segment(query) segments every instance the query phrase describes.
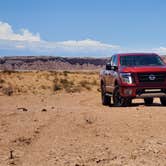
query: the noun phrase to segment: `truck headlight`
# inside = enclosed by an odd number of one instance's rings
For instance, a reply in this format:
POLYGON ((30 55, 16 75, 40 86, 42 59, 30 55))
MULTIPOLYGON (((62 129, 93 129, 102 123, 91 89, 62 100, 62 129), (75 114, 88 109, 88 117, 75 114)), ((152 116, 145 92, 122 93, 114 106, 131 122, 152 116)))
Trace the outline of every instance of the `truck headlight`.
POLYGON ((120 73, 120 76, 121 80, 123 83, 132 84, 134 83, 134 80, 131 73, 120 73))

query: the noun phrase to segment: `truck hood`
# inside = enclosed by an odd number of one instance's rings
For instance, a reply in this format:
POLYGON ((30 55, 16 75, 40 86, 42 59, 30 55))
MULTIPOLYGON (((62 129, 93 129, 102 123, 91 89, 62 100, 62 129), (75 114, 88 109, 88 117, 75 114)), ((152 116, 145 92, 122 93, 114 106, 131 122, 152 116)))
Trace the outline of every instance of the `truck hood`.
POLYGON ((143 72, 166 72, 166 65, 164 66, 146 66, 132 67, 134 66, 130 67, 120 67, 119 70, 121 72, 130 72, 134 73, 143 72))

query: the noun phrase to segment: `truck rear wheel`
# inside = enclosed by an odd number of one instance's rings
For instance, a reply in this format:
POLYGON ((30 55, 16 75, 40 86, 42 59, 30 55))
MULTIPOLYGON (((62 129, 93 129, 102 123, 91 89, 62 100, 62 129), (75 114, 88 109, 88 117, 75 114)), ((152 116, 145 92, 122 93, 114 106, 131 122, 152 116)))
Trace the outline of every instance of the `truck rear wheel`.
POLYGON ((145 98, 144 101, 145 105, 147 105, 148 106, 153 104, 153 98, 145 98))
POLYGON ((120 107, 125 106, 129 106, 130 105, 132 100, 130 98, 126 98, 120 95, 119 86, 116 86, 113 93, 113 99, 114 105, 120 107))
POLYGON ((166 106, 166 97, 161 97, 160 100, 161 104, 164 106, 166 106))
POLYGON ((102 104, 105 105, 110 105, 111 103, 111 97, 106 95, 106 92, 104 84, 101 84, 101 94, 102 104))

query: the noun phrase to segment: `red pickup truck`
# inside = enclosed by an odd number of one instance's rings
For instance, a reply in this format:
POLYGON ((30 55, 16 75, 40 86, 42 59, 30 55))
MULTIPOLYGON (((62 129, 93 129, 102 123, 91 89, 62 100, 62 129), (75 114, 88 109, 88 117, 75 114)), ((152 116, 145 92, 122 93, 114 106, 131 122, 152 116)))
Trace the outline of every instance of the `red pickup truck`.
POLYGON ((101 93, 102 101, 102 105, 111 105, 111 97, 113 100, 113 104, 116 106, 127 106, 131 104, 133 98, 143 98, 146 105, 152 105, 154 97, 159 97, 162 105, 166 106, 166 65, 159 55, 152 53, 129 53, 125 54, 117 54, 112 56, 110 62, 106 64, 106 68, 100 72, 101 93))

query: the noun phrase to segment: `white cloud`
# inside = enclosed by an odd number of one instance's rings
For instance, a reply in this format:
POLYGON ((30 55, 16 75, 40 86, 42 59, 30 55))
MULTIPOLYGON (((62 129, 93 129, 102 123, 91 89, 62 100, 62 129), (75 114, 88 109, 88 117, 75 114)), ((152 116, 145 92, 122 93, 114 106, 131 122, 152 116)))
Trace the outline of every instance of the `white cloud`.
POLYGON ((26 29, 21 29, 19 34, 14 32, 13 31, 11 25, 8 25, 10 24, 4 22, 0 22, 0 40, 6 40, 21 41, 40 41, 41 39, 40 40, 40 35, 38 33, 34 35, 26 29))
MULTIPOLYGON (((27 51, 30 52, 35 55, 36 54, 46 55, 69 56, 109 56, 113 54, 113 53, 124 52, 155 52, 161 54, 166 54, 166 47, 162 47, 149 49, 137 49, 125 48, 117 45, 113 45, 94 40, 90 39, 81 40, 77 41, 76 40, 72 40, 57 42, 52 42, 46 41, 41 39, 39 33, 34 34, 29 31, 29 30, 25 29, 21 29, 19 33, 15 33, 13 30, 11 25, 5 22, 0 22, 0 49, 3 50, 13 50, 19 52, 24 51, 23 55, 24 53, 25 55, 27 51)), ((0 54, 1 56, 1 51, 0 54)))
POLYGON ((152 51, 155 52, 156 52, 162 55, 166 55, 166 47, 161 47, 157 48, 153 48, 152 51))
POLYGON ((19 51, 20 50, 27 50, 32 51, 36 53, 52 54, 56 55, 70 55, 70 54, 79 56, 80 55, 96 55, 94 54, 100 55, 104 55, 109 54, 113 51, 118 51, 120 47, 116 45, 112 45, 104 43, 90 39, 81 40, 79 41, 71 40, 59 42, 51 42, 42 40, 39 33, 33 34, 28 30, 26 29, 22 29, 21 28, 20 33, 15 33, 13 30, 11 25, 5 22, 0 22, 0 49, 14 49, 19 51))
POLYGON ((21 45, 16 45, 16 48, 20 49, 24 49, 25 47, 26 46, 19 44, 21 45))
POLYGON ((100 41, 90 40, 92 39, 88 39, 79 41, 71 40, 62 42, 58 42, 55 44, 60 45, 64 47, 71 47, 80 48, 89 47, 94 48, 109 49, 107 48, 116 49, 120 47, 116 45, 111 45, 99 42, 100 41))
POLYGON ((45 45, 47 49, 54 50, 58 52, 61 50, 64 52, 79 53, 83 53, 90 54, 98 52, 99 54, 103 54, 103 55, 110 52, 119 50, 120 46, 116 45, 113 45, 107 44, 97 41, 89 39, 84 39, 86 40, 82 40, 78 41, 72 40, 60 42, 46 42, 45 45))

